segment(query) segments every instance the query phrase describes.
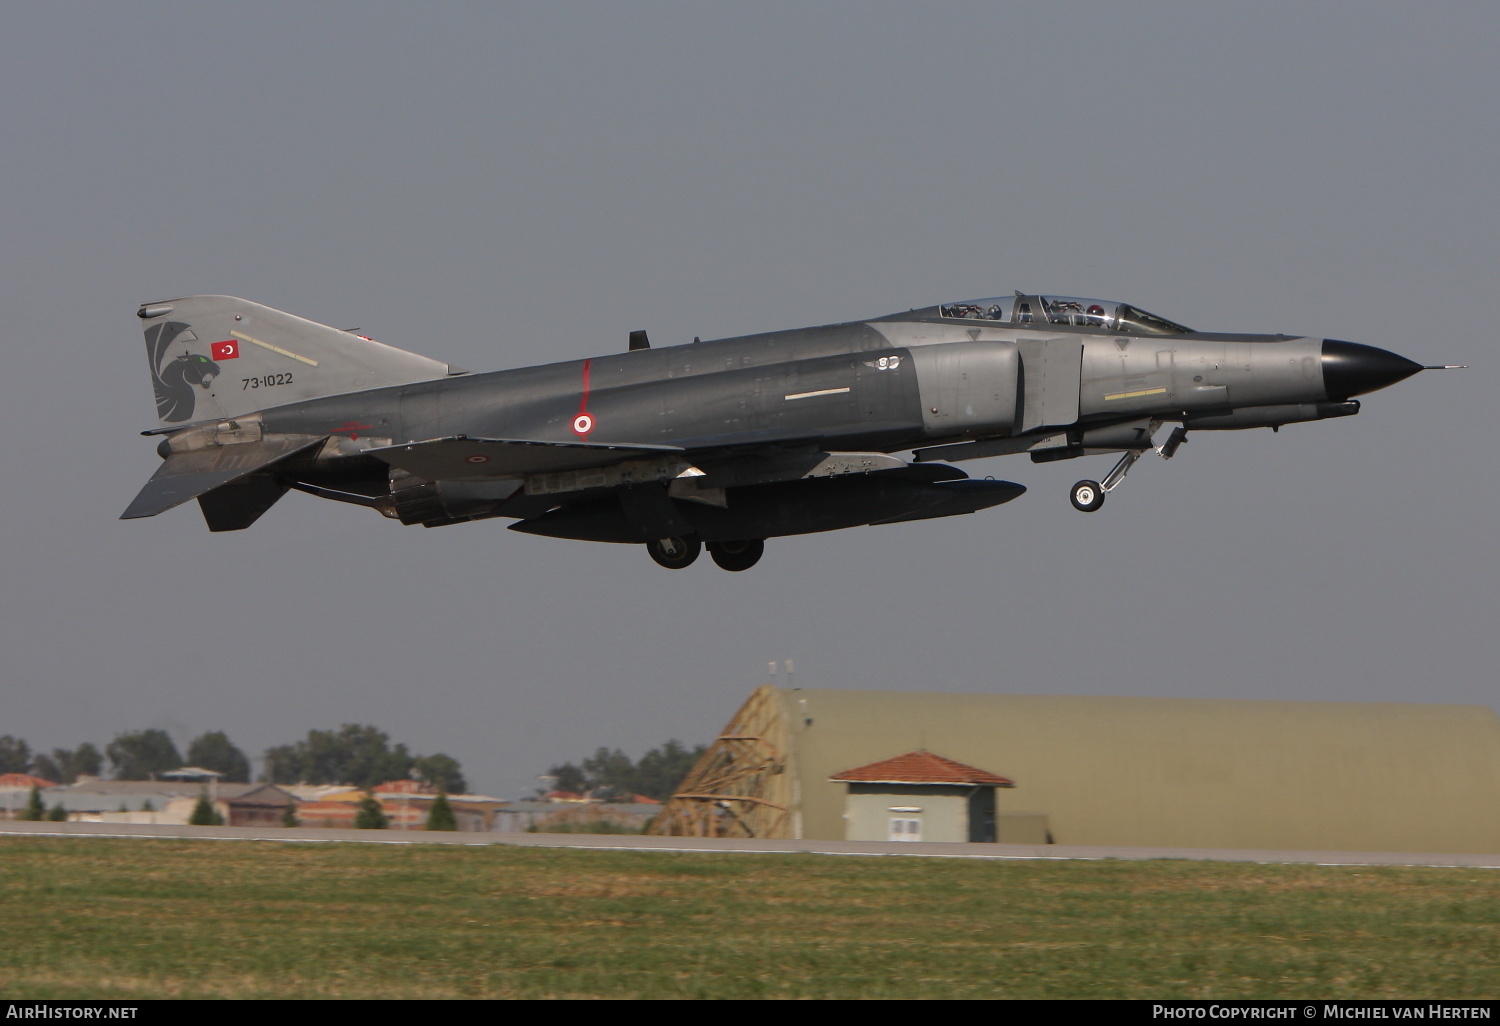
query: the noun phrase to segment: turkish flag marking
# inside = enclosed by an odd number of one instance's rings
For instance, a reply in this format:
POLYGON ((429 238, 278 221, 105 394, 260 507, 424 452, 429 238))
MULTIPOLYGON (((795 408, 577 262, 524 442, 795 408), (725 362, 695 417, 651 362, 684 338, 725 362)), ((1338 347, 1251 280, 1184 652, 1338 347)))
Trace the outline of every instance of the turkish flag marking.
POLYGON ((238 342, 234 340, 227 340, 211 344, 212 359, 223 360, 235 359, 239 357, 238 342))

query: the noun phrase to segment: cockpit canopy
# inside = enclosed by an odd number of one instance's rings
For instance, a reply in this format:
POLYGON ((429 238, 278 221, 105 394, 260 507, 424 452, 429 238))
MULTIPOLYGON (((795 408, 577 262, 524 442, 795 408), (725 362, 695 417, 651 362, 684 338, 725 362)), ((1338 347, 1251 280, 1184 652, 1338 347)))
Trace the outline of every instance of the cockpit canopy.
POLYGON ((1189 334, 1191 329, 1130 305, 1113 301, 1061 296, 1027 295, 1018 292, 1012 297, 989 298, 940 305, 938 309, 940 317, 993 323, 1036 324, 1046 323, 1091 328, 1104 332, 1153 335, 1189 334))

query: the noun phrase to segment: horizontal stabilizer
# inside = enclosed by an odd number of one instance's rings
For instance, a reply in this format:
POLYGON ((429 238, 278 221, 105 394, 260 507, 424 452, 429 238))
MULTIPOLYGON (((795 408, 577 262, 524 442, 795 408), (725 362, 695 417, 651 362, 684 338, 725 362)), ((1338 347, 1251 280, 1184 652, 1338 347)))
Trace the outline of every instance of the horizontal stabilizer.
POLYGON ((289 485, 266 473, 254 473, 225 484, 197 497, 202 513, 211 532, 221 532, 247 529, 289 490, 289 485))
POLYGON ((322 445, 326 437, 293 436, 265 437, 261 441, 228 445, 215 445, 193 451, 170 454, 119 519, 131 519, 153 516, 243 477, 250 475, 297 454, 322 445))
POLYGON ((674 446, 470 438, 462 435, 367 450, 367 454, 418 477, 431 481, 442 480, 512 477, 598 467, 652 455, 666 456, 683 452, 680 447, 674 446))

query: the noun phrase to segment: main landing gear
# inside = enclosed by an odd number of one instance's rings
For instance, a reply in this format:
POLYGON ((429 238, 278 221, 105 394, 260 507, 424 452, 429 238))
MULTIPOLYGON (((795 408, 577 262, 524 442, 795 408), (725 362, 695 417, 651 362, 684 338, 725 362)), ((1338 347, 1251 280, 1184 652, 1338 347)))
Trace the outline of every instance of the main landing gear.
POLYGON ((719 567, 727 571, 736 572, 747 570, 756 564, 764 554, 764 544, 763 540, 755 540, 709 543, 708 548, 712 559, 719 567))
POLYGON ((655 562, 670 569, 682 569, 692 564, 698 557, 702 549, 702 543, 695 538, 670 537, 650 540, 646 544, 648 553, 655 562))
MULTIPOLYGON (((1083 480, 1074 484, 1070 496, 1071 504, 1080 511, 1091 512, 1101 508, 1107 494, 1117 488, 1137 460, 1143 455, 1145 450, 1133 450, 1125 453, 1102 482, 1083 480)), ((1174 429, 1166 442, 1154 450, 1164 459, 1171 459, 1179 447, 1187 441, 1187 431, 1185 427, 1179 426, 1174 429)))
MULTIPOLYGON (((707 547, 714 563, 726 571, 737 572, 749 569, 759 561, 764 552, 764 541, 757 539, 711 543, 707 547)), ((646 543, 647 552, 656 563, 670 569, 682 569, 692 564, 698 557, 704 546, 697 538, 671 537, 651 540, 646 543)))

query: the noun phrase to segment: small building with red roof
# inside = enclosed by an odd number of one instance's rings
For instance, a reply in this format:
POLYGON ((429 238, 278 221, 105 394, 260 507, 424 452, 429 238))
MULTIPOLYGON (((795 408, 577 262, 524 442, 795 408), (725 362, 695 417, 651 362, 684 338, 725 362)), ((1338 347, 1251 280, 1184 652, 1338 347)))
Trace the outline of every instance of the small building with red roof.
POLYGON ((29 803, 30 793, 34 787, 43 791, 58 787, 56 783, 42 778, 22 773, 0 773, 0 819, 10 819, 19 818, 29 803))
POLYGON ((996 788, 1014 788, 1014 781, 994 773, 919 749, 831 775, 830 781, 847 784, 844 818, 846 840, 885 841, 996 842, 996 788))
POLYGON ((46 779, 23 773, 0 774, 0 790, 15 791, 29 791, 33 788, 46 789, 57 787, 57 783, 46 779))

